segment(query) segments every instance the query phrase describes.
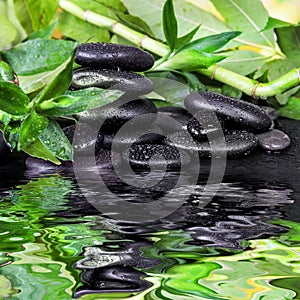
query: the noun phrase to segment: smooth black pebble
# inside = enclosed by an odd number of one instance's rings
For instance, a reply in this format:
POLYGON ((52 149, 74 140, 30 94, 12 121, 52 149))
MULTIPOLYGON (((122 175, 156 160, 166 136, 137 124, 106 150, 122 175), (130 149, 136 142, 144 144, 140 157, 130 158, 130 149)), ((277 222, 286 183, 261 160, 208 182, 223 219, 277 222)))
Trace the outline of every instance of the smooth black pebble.
POLYGON ((149 170, 152 167, 159 167, 166 166, 167 169, 180 168, 182 163, 187 165, 189 162, 189 158, 187 154, 179 151, 176 147, 169 145, 145 144, 135 144, 130 147, 129 153, 124 153, 123 156, 125 160, 129 160, 130 163, 133 168, 149 170), (180 153, 184 156, 182 158, 180 153))
POLYGON ((242 100, 236 99, 215 93, 211 92, 197 92, 187 96, 184 103, 186 108, 193 113, 200 111, 210 111, 214 112, 219 116, 225 118, 227 126, 232 126, 233 129, 244 129, 248 131, 257 133, 267 131, 270 127, 272 123, 271 119, 268 115, 265 110, 256 105, 247 102, 242 100))
POLYGON ((257 135, 257 136, 259 140, 259 146, 264 149, 271 151, 277 151, 286 149, 290 144, 290 139, 288 135, 281 131, 277 129, 273 129, 271 130, 257 135))
POLYGON ((114 147, 115 145, 117 150, 119 145, 120 146, 129 146, 135 143, 142 144, 164 144, 165 136, 152 132, 150 127, 149 132, 140 132, 139 134, 138 128, 136 132, 129 132, 123 135, 117 134, 118 135, 110 134, 104 134, 103 137, 103 145, 102 143, 103 148, 111 149, 112 144, 114 143, 114 147))
POLYGON ((76 47, 75 62, 79 64, 79 65, 97 68, 106 69, 117 69, 129 71, 145 71, 149 69, 153 66, 154 62, 154 58, 151 54, 136 47, 132 46, 123 45, 108 43, 86 43, 80 45, 76 47))
POLYGON ((168 136, 168 140, 170 145, 187 151, 198 151, 200 157, 212 157, 212 150, 217 155, 226 153, 227 157, 234 158, 247 155, 253 151, 257 147, 258 143, 258 138, 253 134, 246 131, 236 131, 230 133, 224 134, 225 142, 222 138, 222 134, 221 136, 216 133, 216 137, 210 141, 206 141, 196 140, 191 137, 184 132, 178 132, 168 136))
POLYGON ((136 95, 136 96, 143 95, 150 93, 153 89, 153 85, 152 81, 144 76, 132 72, 124 71, 103 69, 87 68, 81 68, 74 71, 72 81, 70 88, 72 90, 76 90, 85 88, 90 87, 96 87, 105 89, 112 88, 112 89, 124 91, 128 93, 136 95))
POLYGON ((201 112, 201 114, 199 114, 199 112, 195 114, 196 118, 194 116, 187 124, 187 129, 190 134, 197 140, 207 140, 208 137, 212 134, 216 134, 216 133, 224 130, 225 128, 225 122, 221 117, 217 117, 215 113, 211 112, 201 112))
POLYGON ((92 123, 94 127, 101 126, 101 132, 108 133, 115 133, 125 124, 129 121, 138 116, 143 116, 143 126, 147 127, 149 125, 156 119, 157 111, 155 106, 152 101, 144 98, 140 99, 131 100, 127 102, 126 98, 122 99, 121 98, 108 105, 107 105, 78 114, 80 118, 80 121, 92 123))

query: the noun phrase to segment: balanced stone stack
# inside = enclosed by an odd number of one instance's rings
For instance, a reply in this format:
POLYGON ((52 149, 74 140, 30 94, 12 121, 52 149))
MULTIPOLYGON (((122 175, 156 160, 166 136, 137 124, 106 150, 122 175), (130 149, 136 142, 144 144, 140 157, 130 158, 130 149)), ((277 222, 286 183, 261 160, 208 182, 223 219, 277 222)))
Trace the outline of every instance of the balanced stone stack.
MULTIPOLYGON (((144 96, 152 91, 153 87, 151 80, 134 72, 142 72, 151 68, 154 63, 153 57, 148 53, 136 47, 102 43, 91 43, 78 46, 76 50, 75 62, 83 66, 74 71, 72 83, 70 89, 76 90, 88 87, 110 88, 124 91, 124 95, 113 103, 96 110, 88 111, 78 115, 81 126, 82 145, 76 145, 78 149, 93 145, 96 162, 99 168, 111 168, 111 152, 113 146, 125 145, 129 151, 119 153, 119 160, 128 160, 133 168, 145 170, 155 165, 167 165, 167 168, 177 168, 190 162, 189 153, 198 153, 200 157, 210 157, 216 153, 225 153, 228 158, 236 158, 247 155, 259 146, 270 151, 281 150, 287 147, 290 141, 287 135, 277 129, 273 129, 276 116, 271 108, 266 109, 245 101, 232 98, 207 91, 196 92, 188 95, 184 101, 185 108, 175 107, 165 107, 157 109, 153 102, 144 96), (129 130, 123 135, 117 134, 121 128, 138 117, 143 120, 142 125, 129 130), (91 136, 91 126, 96 127, 101 124, 96 135, 91 136), (177 122, 168 122, 169 118, 173 119, 177 122)), ((71 142, 75 129, 75 125, 64 129, 71 142)))

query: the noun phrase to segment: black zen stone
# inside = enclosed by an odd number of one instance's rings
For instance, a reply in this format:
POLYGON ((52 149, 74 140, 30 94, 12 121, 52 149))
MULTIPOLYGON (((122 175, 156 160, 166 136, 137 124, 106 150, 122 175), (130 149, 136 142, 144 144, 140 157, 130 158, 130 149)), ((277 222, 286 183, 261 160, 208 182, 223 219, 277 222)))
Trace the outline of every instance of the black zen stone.
POLYGON ((101 127, 101 132, 108 133, 115 133, 125 124, 129 121, 138 116, 143 117, 143 125, 147 126, 148 124, 150 125, 156 119, 157 110, 155 106, 151 100, 145 99, 140 99, 130 100, 127 102, 126 98, 121 98, 116 101, 110 104, 78 114, 80 117, 80 121, 92 123, 94 127, 101 127))
POLYGON ((281 131, 277 129, 273 129, 271 130, 257 135, 257 136, 259 140, 259 146, 264 149, 271 151, 277 151, 286 149, 290 144, 290 139, 288 135, 281 131))
POLYGON ((124 153, 123 156, 125 160, 129 160, 130 163, 133 168, 149 170, 151 168, 160 168, 164 166, 168 169, 173 168, 180 168, 182 163, 186 165, 189 161, 189 158, 187 154, 180 151, 173 146, 169 145, 143 144, 135 144, 130 147, 129 153, 124 153))
POLYGON ((211 157, 213 152, 217 155, 226 153, 227 157, 234 158, 247 155, 251 152, 257 147, 258 143, 258 138, 254 134, 244 131, 234 131, 236 132, 227 133, 223 135, 219 135, 217 132, 215 137, 206 141, 196 140, 191 137, 184 132, 179 132, 168 136, 168 140, 170 145, 187 151, 198 151, 200 157, 211 157))
POLYGON ((187 124, 187 129, 190 134, 197 140, 206 140, 210 134, 214 134, 225 128, 225 122, 220 115, 218 118, 215 113, 211 112, 204 112, 200 114, 199 113, 194 116, 199 115, 195 118, 190 119, 188 123, 187 124))
POLYGON ((71 85, 69 89, 76 90, 81 89, 89 87, 97 87, 105 89, 111 88, 112 89, 119 90, 133 94, 137 96, 146 94, 150 93, 153 89, 153 84, 151 80, 141 75, 132 72, 116 70, 112 70, 104 69, 104 70, 92 68, 81 68, 74 71, 71 85))
POLYGON ((144 71, 150 69, 154 63, 154 59, 151 54, 136 47, 109 43, 88 43, 79 45, 76 49, 75 62, 83 66, 105 69, 118 69, 130 71, 144 71))
POLYGON ((270 127, 272 123, 271 119, 268 115, 265 110, 256 105, 247 102, 242 100, 231 98, 226 96, 211 92, 199 92, 188 95, 185 100, 185 105, 188 110, 194 113, 201 111, 210 111, 215 112, 218 116, 222 116, 226 120, 226 124, 233 127, 235 129, 244 129, 251 132, 263 132, 267 131, 270 127))

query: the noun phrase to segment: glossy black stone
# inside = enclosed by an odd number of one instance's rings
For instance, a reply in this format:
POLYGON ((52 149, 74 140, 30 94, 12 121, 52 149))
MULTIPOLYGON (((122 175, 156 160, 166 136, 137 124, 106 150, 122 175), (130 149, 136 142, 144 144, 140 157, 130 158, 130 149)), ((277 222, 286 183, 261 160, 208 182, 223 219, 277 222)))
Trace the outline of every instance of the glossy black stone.
POLYGON ((232 98, 226 96, 211 92, 197 92, 187 96, 184 103, 186 108, 193 113, 200 111, 211 111, 216 113, 216 115, 220 116, 226 120, 226 124, 234 129, 244 129, 251 132, 265 132, 270 128, 272 121, 268 115, 265 110, 256 105, 249 103, 245 101, 232 98))
POLYGON ((80 117, 80 121, 92 123, 94 127, 101 127, 101 132, 108 133, 115 133, 125 124, 137 116, 143 116, 143 122, 144 126, 150 125, 155 120, 156 116, 157 110, 155 106, 152 101, 144 98, 143 99, 127 100, 126 97, 122 99, 121 98, 114 102, 108 105, 103 106, 99 108, 91 110, 78 114, 80 117))
POLYGON ((224 130, 225 128, 225 122, 220 115, 218 118, 215 113, 209 112, 205 112, 200 114, 194 114, 198 117, 190 119, 187 124, 187 129, 190 134, 197 140, 207 140, 208 136, 224 130))
POLYGON ((111 149, 113 143, 117 150, 119 145, 120 146, 129 146, 135 143, 142 144, 164 144, 165 137, 163 135, 154 133, 149 130, 149 132, 127 132, 126 134, 122 135, 104 134, 103 137, 103 142, 102 146, 105 148, 111 149))
POLYGON ((83 66, 105 69, 118 69, 130 71, 144 71, 150 69, 154 63, 154 59, 151 54, 136 47, 116 44, 108 43, 86 43, 79 45, 76 49, 75 62, 83 66))
POLYGON ((107 89, 109 88, 123 91, 128 92, 137 96, 146 94, 150 93, 153 89, 153 84, 151 80, 141 75, 132 72, 124 71, 103 69, 87 68, 81 68, 74 71, 71 85, 69 89, 76 90, 81 89, 89 87, 97 87, 107 89))
POLYGON ((257 135, 257 136, 259 140, 259 146, 264 149, 271 151, 278 151, 286 149, 290 144, 291 142, 289 136, 283 132, 277 129, 273 129, 271 130, 257 135))
POLYGON ((172 168, 180 168, 182 163, 186 165, 189 161, 189 156, 185 153, 181 158, 182 150, 181 152, 173 146, 169 145, 145 144, 135 144, 130 147, 129 153, 124 153, 123 156, 126 160, 128 159, 132 167, 139 169, 144 169, 148 170, 152 167, 156 167, 160 168, 165 165, 167 169, 172 168))
POLYGON ((189 136, 184 132, 178 132, 168 136, 169 144, 171 145, 187 151, 198 151, 200 157, 211 157, 213 151, 217 155, 221 155, 226 153, 227 157, 234 158, 247 155, 251 152, 257 147, 258 143, 258 138, 254 134, 244 131, 237 131, 225 134, 216 132, 215 137, 207 141, 203 140, 203 141, 194 139, 190 136, 189 136))

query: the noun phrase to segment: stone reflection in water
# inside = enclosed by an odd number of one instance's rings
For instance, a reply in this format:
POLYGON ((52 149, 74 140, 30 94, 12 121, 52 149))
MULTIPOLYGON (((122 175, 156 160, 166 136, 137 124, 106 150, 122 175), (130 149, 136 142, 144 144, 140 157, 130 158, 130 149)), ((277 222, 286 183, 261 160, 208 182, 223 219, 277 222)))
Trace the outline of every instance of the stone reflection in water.
MULTIPOLYGON (((187 237, 183 242, 184 246, 193 248, 209 247, 239 249, 245 249, 247 239, 263 238, 284 232, 285 228, 268 223, 270 221, 282 217, 279 207, 293 202, 290 198, 292 191, 285 186, 260 182, 246 184, 241 182, 223 183, 210 203, 204 207, 201 207, 201 195, 204 185, 200 181, 196 188, 191 186, 185 186, 175 191, 171 189, 176 183, 177 173, 173 172, 166 173, 163 183, 152 189, 133 190, 115 176, 113 172, 105 173, 107 183, 116 195, 115 200, 111 202, 111 206, 118 205, 119 197, 132 203, 158 201, 160 196, 164 196, 171 201, 175 201, 179 194, 186 194, 188 199, 186 203, 165 217, 153 222, 141 223, 118 221, 116 216, 106 216, 101 214, 82 198, 70 198, 73 209, 61 213, 66 217, 71 216, 93 214, 97 220, 91 229, 96 230, 107 230, 106 239, 110 241, 98 246, 86 247, 83 252, 84 258, 75 263, 75 268, 83 270, 81 277, 84 285, 75 292, 77 297, 91 293, 124 292, 138 292, 149 287, 150 283, 143 279, 148 269, 161 265, 163 270, 177 263, 169 258, 165 261, 163 257, 143 257, 144 248, 149 255, 154 244, 153 240, 160 238, 160 234, 168 232, 170 241, 172 241, 172 232, 184 232, 187 237)), ((175 243, 172 251, 179 251, 181 246, 175 243)), ((211 192, 215 192, 212 185, 211 192)), ((98 195, 94 195, 96 200, 98 195)))

